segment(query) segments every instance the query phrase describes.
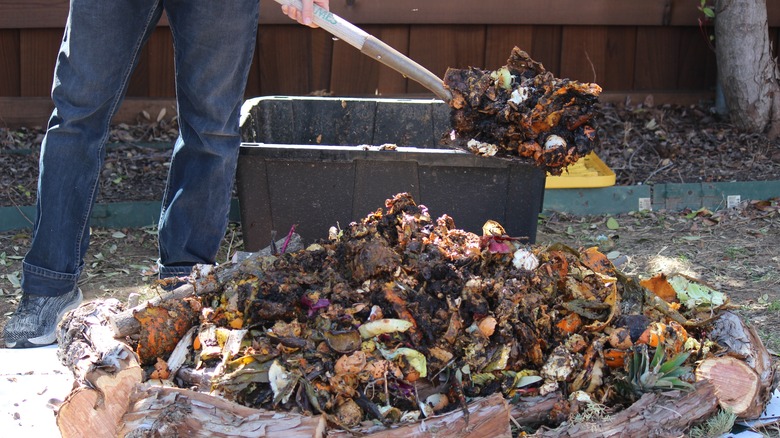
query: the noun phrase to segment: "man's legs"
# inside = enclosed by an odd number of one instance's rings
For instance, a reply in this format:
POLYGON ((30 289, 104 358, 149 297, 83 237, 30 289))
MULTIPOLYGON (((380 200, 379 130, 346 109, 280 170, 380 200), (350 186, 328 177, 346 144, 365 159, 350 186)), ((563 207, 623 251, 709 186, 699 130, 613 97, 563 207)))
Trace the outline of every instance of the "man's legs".
POLYGON ((83 259, 89 243, 89 219, 98 188, 100 170, 103 162, 110 121, 123 97, 140 49, 161 15, 162 7, 159 0, 117 0, 108 2, 95 0, 71 0, 69 16, 55 70, 52 98, 55 105, 41 149, 36 215, 31 246, 23 262, 22 287, 24 294, 16 313, 10 318, 5 330, 6 345, 10 347, 26 347, 50 344, 55 341, 54 329, 60 317, 70 308, 76 307, 82 298, 76 284, 83 267, 83 259))
POLYGON ((173 37, 175 53, 178 111, 180 136, 175 145, 159 224, 160 276, 165 277, 188 275, 195 264, 213 264, 226 229, 232 188, 240 144, 239 119, 246 83, 254 52, 258 19, 258 0, 172 0, 165 3, 173 37))

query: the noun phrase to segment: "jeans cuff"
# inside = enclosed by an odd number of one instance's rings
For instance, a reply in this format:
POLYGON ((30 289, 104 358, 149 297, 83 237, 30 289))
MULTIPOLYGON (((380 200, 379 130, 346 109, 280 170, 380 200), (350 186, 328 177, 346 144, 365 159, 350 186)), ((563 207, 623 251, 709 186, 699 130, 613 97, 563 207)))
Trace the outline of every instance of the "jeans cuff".
POLYGON ((158 269, 158 275, 160 279, 174 277, 184 277, 189 276, 192 271, 193 266, 177 266, 167 267, 161 264, 159 260, 157 261, 158 269))
POLYGON ((75 288, 83 267, 83 265, 78 268, 76 273, 65 273, 54 271, 31 264, 23 261, 22 266, 22 278, 21 285, 24 293, 45 296, 59 296, 70 292, 75 288))

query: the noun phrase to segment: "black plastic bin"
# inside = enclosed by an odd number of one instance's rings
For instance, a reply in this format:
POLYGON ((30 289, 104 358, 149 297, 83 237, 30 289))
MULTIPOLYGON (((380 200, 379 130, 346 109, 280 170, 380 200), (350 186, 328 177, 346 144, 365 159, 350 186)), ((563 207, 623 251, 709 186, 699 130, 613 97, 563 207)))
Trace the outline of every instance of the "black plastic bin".
POLYGON ((458 228, 481 234, 482 225, 489 219, 499 221, 511 236, 528 238, 531 243, 535 242, 537 218, 543 204, 545 173, 533 165, 480 156, 439 146, 440 139, 450 130, 448 106, 443 101, 415 99, 371 99, 312 97, 275 97, 248 99, 242 110, 242 140, 237 175, 237 184, 245 251, 256 251, 269 245, 274 231, 278 240, 294 225, 306 244, 327 237, 330 226, 345 226, 384 206, 384 201, 401 192, 409 192, 418 204, 425 205, 434 219, 444 214, 451 216, 458 228), (394 151, 383 147, 386 143, 398 146, 394 151))

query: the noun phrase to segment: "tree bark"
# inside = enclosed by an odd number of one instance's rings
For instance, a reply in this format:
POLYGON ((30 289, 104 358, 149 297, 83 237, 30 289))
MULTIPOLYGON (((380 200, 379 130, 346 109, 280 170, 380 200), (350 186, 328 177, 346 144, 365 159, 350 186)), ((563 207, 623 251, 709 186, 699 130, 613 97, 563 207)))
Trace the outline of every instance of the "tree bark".
POLYGON ((696 385, 696 390, 688 393, 673 392, 665 393, 647 393, 629 407, 601 421, 566 424, 552 430, 540 430, 532 437, 629 437, 633 438, 683 436, 685 431, 693 424, 705 420, 717 411, 718 406, 714 387, 706 381, 696 385))
MULTIPOLYGON (((430 417, 414 423, 401 425, 396 427, 363 430, 358 431, 365 436, 372 438, 429 438, 436 437, 459 438, 481 438, 485 437, 506 438, 512 438, 510 423, 510 409, 508 404, 501 394, 494 394, 487 397, 478 399, 468 405, 469 417, 465 417, 463 410, 459 409, 443 414, 430 417)), ((346 437, 355 436, 351 433, 344 431, 332 431, 325 436, 330 437, 346 437)))
POLYGON ((107 323, 108 316, 118 313, 122 305, 114 299, 89 303, 68 314, 60 325, 58 356, 61 362, 73 372, 75 379, 75 387, 57 411, 57 425, 63 437, 114 437, 121 419, 128 407, 131 393, 134 387, 143 380, 143 372, 135 354, 129 346, 115 339, 107 323))
MULTIPOLYGON (((199 437, 238 437, 253 436, 290 438, 299 437, 340 437, 355 436, 352 432, 336 430, 327 431, 325 417, 268 411, 250 408, 216 397, 201 393, 177 388, 149 387, 140 390, 134 394, 130 409, 124 417, 117 436, 124 437, 144 437, 152 433, 159 437, 176 436, 199 437)), ((448 436, 454 438, 511 437, 510 410, 506 401, 499 393, 489 397, 478 400, 469 405, 470 414, 467 425, 463 412, 458 410, 417 422, 387 429, 380 426, 373 429, 359 430, 356 434, 376 438, 448 436)))
POLYGON ((775 139, 780 133, 780 73, 775 59, 773 58, 769 39, 766 0, 715 0, 715 44, 719 79, 732 121, 738 128, 757 133, 768 132, 769 137, 775 139))
POLYGON ((116 437, 201 437, 205 438, 218 437, 244 437, 289 438, 322 437, 325 431, 326 424, 323 416, 308 416, 299 414, 268 411, 246 407, 217 397, 185 389, 162 387, 141 388, 134 394, 130 408, 124 417, 116 437))

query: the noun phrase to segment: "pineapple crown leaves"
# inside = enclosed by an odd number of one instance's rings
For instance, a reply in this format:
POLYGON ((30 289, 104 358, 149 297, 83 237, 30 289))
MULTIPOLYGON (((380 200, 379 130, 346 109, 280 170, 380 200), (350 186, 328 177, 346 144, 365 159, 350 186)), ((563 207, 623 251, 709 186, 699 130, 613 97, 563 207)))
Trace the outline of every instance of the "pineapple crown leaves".
POLYGON ((633 392, 638 395, 646 392, 670 390, 682 390, 687 391, 693 389, 693 385, 680 378, 690 372, 690 367, 682 367, 690 355, 689 351, 679 353, 669 360, 664 361, 665 353, 663 346, 656 348, 652 360, 648 355, 647 345, 641 344, 634 348, 629 365, 627 380, 633 392))

